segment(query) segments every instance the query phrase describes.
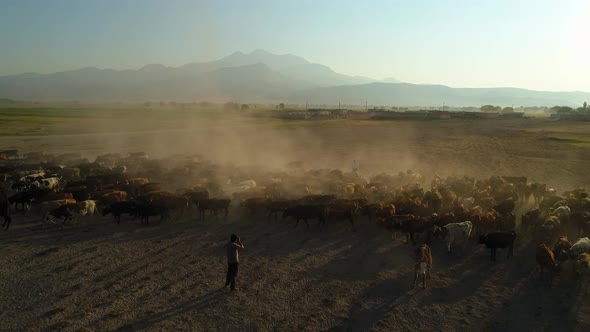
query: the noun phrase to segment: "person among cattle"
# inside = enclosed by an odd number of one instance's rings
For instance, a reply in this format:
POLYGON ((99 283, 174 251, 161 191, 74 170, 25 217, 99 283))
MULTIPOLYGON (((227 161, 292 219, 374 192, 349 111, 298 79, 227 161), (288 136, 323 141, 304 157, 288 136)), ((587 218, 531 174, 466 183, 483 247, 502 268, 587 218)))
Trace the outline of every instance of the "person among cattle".
POLYGON ((230 242, 226 245, 227 253, 228 268, 227 273, 225 287, 230 286, 231 291, 234 291, 236 289, 235 284, 235 280, 237 276, 238 272, 239 259, 239 255, 238 251, 245 248, 240 239, 238 235, 232 234, 230 237, 230 242))
POLYGON ((359 168, 359 164, 356 159, 354 161, 353 159, 352 168, 352 173, 356 175, 358 175, 359 168))

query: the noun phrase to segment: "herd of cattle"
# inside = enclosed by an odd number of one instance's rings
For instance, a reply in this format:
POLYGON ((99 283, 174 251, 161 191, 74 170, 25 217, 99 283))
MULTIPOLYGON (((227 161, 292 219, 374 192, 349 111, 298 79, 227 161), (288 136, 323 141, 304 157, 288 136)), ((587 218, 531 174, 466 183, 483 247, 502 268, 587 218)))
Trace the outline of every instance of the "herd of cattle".
POLYGON ((41 154, 31 157, 0 161, 0 180, 5 188, 0 194, 0 216, 4 217, 3 227, 8 229, 15 214, 38 216, 43 223, 51 222, 63 225, 74 219, 96 215, 111 215, 118 224, 123 215, 140 220, 141 224, 149 224, 149 218, 159 216, 161 221, 183 215, 194 206, 198 212, 199 219, 203 220, 210 215, 227 217, 231 209, 270 219, 293 218, 297 227, 302 220, 309 229, 309 220, 317 220, 320 225, 346 220, 355 231, 355 221, 361 218, 376 223, 396 237, 398 233, 406 234, 406 243, 420 244, 416 252, 416 281, 421 275, 424 281, 432 264, 431 243, 436 240, 443 240, 448 252, 461 249, 472 236, 491 250, 491 259, 495 261, 497 248, 507 248, 509 258, 513 252, 515 239, 529 239, 537 245, 536 259, 541 271, 559 272, 560 261, 573 260, 577 274, 589 274, 590 265, 590 198, 583 188, 560 193, 540 183, 529 183, 526 177, 494 176, 484 179, 465 177, 434 177, 428 185, 423 176, 409 171, 394 175, 381 173, 366 179, 353 172, 346 172, 336 169, 305 169, 302 162, 292 162, 283 169, 273 171, 255 167, 241 167, 215 164, 198 156, 183 156, 165 159, 152 159, 144 153, 133 153, 126 156, 111 154, 98 156, 93 162, 74 154, 56 156, 41 154), (567 236, 579 239, 572 244, 567 236))

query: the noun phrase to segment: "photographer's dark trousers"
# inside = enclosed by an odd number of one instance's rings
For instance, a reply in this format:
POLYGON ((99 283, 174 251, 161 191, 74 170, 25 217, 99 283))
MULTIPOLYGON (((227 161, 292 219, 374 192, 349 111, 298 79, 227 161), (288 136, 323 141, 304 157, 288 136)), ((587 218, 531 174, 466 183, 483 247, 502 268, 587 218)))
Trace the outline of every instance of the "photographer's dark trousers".
POLYGON ((231 285, 231 290, 235 290, 235 280, 237 276, 238 272, 238 264, 240 263, 230 263, 228 264, 228 268, 225 286, 231 285))

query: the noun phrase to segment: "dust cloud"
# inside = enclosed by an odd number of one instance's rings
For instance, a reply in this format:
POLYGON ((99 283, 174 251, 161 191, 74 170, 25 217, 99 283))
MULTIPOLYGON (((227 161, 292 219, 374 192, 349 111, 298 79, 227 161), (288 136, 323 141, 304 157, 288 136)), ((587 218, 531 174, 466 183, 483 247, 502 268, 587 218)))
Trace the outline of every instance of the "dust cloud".
POLYGON ((304 121, 272 119, 223 113, 134 109, 134 111, 100 110, 87 119, 82 119, 75 133, 61 134, 68 130, 55 129, 47 136, 4 137, 0 139, 4 146, 18 148, 24 151, 43 151, 50 154, 77 152, 92 161, 96 156, 107 153, 118 153, 124 156, 131 152, 145 152, 152 158, 164 159, 172 168, 192 160, 209 160, 213 163, 263 171, 284 171, 287 164, 294 161, 302 162, 305 169, 338 169, 350 173, 353 159, 360 163, 360 174, 367 179, 376 174, 384 172, 392 175, 409 170, 422 174, 428 182, 435 176, 472 176, 481 178, 493 175, 527 176, 530 181, 544 182, 553 187, 565 190, 589 185, 583 175, 590 162, 584 148, 558 141, 545 139, 548 133, 540 129, 546 124, 532 120, 496 121, 384 121, 358 120, 304 121))

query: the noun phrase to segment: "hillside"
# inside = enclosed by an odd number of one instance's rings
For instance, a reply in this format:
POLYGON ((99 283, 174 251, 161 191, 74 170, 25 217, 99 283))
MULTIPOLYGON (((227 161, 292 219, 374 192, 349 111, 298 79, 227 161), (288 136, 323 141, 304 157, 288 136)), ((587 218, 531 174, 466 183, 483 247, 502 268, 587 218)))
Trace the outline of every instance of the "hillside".
POLYGON ((388 78, 381 81, 366 77, 343 75, 324 65, 312 63, 301 57, 289 54, 277 55, 261 50, 257 50, 247 54, 236 52, 221 59, 209 62, 191 63, 178 67, 169 67, 159 64, 150 64, 136 70, 116 70, 91 67, 49 74, 38 74, 30 73, 0 77, 0 98, 23 100, 48 101, 76 100, 81 101, 157 101, 164 100, 187 101, 209 101, 218 102, 235 101, 247 103, 275 103, 282 102, 295 103, 364 105, 366 100, 370 105, 423 106, 435 106, 444 104, 456 106, 479 106, 484 104, 524 106, 545 106, 564 105, 578 107, 585 101, 590 101, 590 94, 582 92, 552 92, 510 88, 453 88, 441 85, 422 85, 402 83, 393 78, 388 78))

